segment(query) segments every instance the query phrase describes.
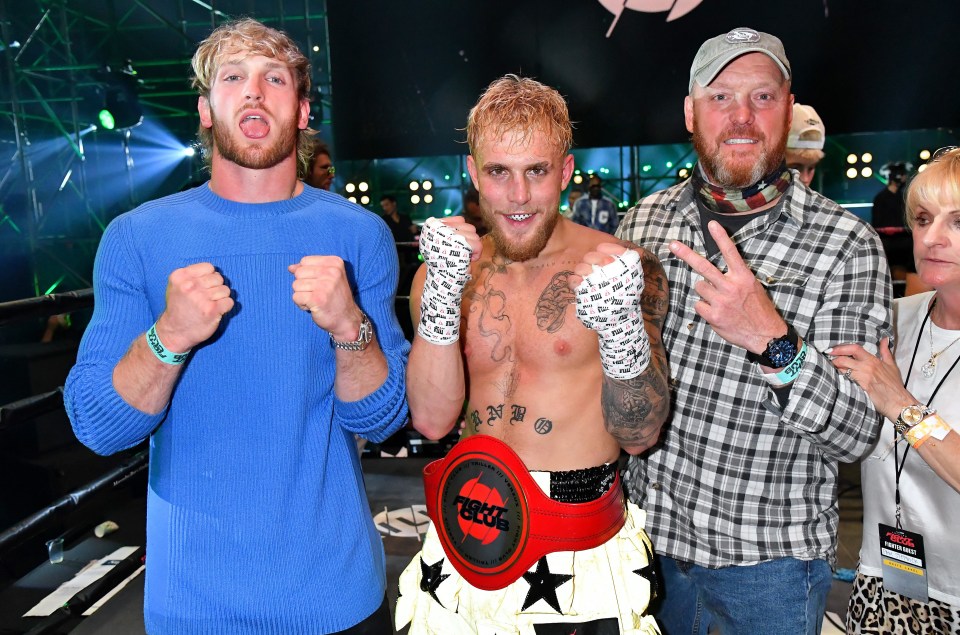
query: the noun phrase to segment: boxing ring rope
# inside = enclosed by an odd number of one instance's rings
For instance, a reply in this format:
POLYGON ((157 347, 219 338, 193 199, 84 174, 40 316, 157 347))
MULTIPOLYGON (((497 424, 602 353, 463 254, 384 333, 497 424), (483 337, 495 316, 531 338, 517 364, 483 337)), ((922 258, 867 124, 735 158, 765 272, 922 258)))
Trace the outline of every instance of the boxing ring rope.
MULTIPOLYGON (((148 450, 136 454, 111 471, 55 501, 51 504, 0 533, 0 555, 25 538, 40 531, 62 517, 69 511, 79 507, 101 492, 120 487, 148 466, 148 450)), ((78 290, 0 303, 0 327, 13 322, 71 312, 92 307, 94 299, 92 289, 78 290)), ((25 398, 0 406, 0 431, 30 423, 41 415, 63 408, 63 386, 55 390, 25 398)), ((419 249, 419 242, 396 242, 397 250, 419 249)), ((396 303, 403 303, 401 310, 405 311, 410 296, 397 294, 396 303)))
POLYGON ((79 309, 88 308, 93 305, 93 289, 80 290, 48 295, 0 303, 0 326, 16 321, 39 317, 47 317, 61 313, 68 313, 79 309))
MULTIPOLYGON (((126 483, 130 478, 146 468, 148 452, 144 451, 126 460, 120 465, 109 472, 51 503, 44 508, 17 523, 0 533, 0 556, 18 544, 64 517, 70 511, 81 506, 100 492, 116 488, 126 483)), ((93 305, 93 293, 91 288, 0 303, 0 326, 18 321, 49 316, 88 308, 93 305)), ((61 409, 63 405, 62 385, 55 390, 22 399, 0 406, 0 432, 34 422, 41 415, 61 409)))
POLYGON ((149 452, 145 450, 136 454, 117 467, 98 478, 62 497, 43 509, 15 524, 0 534, 0 555, 13 546, 22 538, 32 534, 62 517, 68 512, 79 507, 103 491, 115 489, 123 486, 132 478, 147 468, 149 452))
POLYGON ((55 390, 26 398, 0 406, 0 431, 11 428, 17 425, 29 422, 43 414, 57 410, 63 407, 63 389, 60 387, 55 390))

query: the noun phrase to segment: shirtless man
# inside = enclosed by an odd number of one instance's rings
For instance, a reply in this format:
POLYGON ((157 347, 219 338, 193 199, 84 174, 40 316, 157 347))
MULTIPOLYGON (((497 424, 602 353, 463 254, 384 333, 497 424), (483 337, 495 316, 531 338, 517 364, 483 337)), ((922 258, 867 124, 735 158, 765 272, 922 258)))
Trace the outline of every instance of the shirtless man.
POLYGON ((429 438, 440 438, 453 428, 467 401, 464 437, 447 458, 425 469, 432 524, 422 550, 401 576, 397 628, 411 623, 410 633, 488 633, 501 626, 532 633, 533 624, 590 624, 600 632, 656 632, 652 618, 644 615, 654 582, 643 511, 631 504, 625 510, 615 469, 621 448, 635 455, 655 444, 669 407, 666 360, 659 334, 668 296, 663 268, 652 254, 561 217, 559 200, 573 173, 572 133, 566 104, 557 91, 532 80, 509 75, 490 85, 468 117, 467 133, 471 154, 466 161, 490 232, 481 240, 463 218, 429 219, 420 236, 425 262, 413 282, 411 312, 418 329, 408 363, 408 398, 414 427, 429 438), (585 509, 613 496, 622 518, 612 529, 598 518, 594 541, 573 544, 569 537, 591 533, 568 518, 570 509, 585 509), (449 482, 431 475, 455 473, 460 451, 470 457, 491 456, 491 469, 450 492, 449 482), (548 509, 565 502, 564 511, 549 514, 548 527, 537 526, 536 509, 530 515, 529 533, 510 533, 525 522, 511 515, 514 507, 536 498, 542 489, 548 509), (521 495, 511 504, 511 489, 484 481, 504 465, 519 466, 521 495), (541 537, 562 547, 532 553, 541 537), (474 531, 481 521, 491 530, 474 531))

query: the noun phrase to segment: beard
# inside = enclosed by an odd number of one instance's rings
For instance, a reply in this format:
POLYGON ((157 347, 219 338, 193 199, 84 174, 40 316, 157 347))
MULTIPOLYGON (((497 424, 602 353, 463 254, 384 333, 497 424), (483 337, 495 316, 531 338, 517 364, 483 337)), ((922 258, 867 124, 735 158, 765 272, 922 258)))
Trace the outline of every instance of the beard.
POLYGON ((520 242, 508 235, 496 221, 496 214, 492 213, 481 207, 482 217, 486 226, 490 229, 488 233, 492 239, 497 253, 514 262, 521 262, 529 260, 537 256, 544 248, 561 217, 559 211, 555 210, 551 213, 543 210, 536 210, 538 215, 544 218, 529 236, 520 242))
POLYGON ((245 168, 254 169, 265 169, 273 167, 296 152, 296 147, 299 131, 294 121, 288 125, 281 122, 277 123, 280 133, 275 142, 269 145, 247 145, 230 133, 229 127, 218 120, 211 108, 212 129, 214 146, 224 159, 245 168))
POLYGON ((756 183, 764 176, 771 173, 783 162, 789 130, 789 126, 784 126, 781 138, 770 144, 765 135, 749 126, 731 127, 724 131, 718 138, 740 137, 755 137, 762 146, 761 154, 754 163, 746 163, 730 160, 726 164, 719 144, 712 148, 709 142, 694 124, 693 144, 699 160, 706 173, 716 185, 729 188, 744 189, 756 183))

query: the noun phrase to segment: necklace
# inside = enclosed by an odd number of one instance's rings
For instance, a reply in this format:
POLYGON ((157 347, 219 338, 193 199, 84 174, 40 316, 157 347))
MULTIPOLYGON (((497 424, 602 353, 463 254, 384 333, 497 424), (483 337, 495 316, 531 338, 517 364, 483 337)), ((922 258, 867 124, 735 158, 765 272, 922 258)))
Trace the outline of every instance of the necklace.
MULTIPOLYGON (((955 339, 944 348, 937 352, 933 351, 933 320, 930 320, 930 329, 929 333, 931 354, 928 360, 922 365, 920 369, 923 376, 928 379, 933 377, 936 371, 937 362, 938 358, 954 345, 958 341, 960 341, 960 337, 955 339)), ((936 298, 934 298, 931 308, 931 313, 936 304, 936 298)))

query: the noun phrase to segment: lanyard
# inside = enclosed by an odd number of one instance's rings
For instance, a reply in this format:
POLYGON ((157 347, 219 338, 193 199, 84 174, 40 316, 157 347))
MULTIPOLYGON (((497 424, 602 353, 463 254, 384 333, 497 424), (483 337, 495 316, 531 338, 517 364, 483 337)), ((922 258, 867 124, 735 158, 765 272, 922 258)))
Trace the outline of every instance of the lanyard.
MULTIPOLYGON (((893 432, 894 439, 893 454, 894 454, 895 480, 896 528, 902 530, 901 519, 900 491, 899 487, 901 474, 905 465, 907 454, 911 447, 908 442, 902 456, 899 455, 896 446, 898 440, 895 428, 893 432)), ((919 330, 914 352, 903 382, 905 389, 909 381, 922 337, 924 328, 936 303, 936 297, 934 296, 919 330)), ((926 407, 930 405, 947 378, 960 361, 960 357, 958 357, 939 381, 927 402, 926 407)))

